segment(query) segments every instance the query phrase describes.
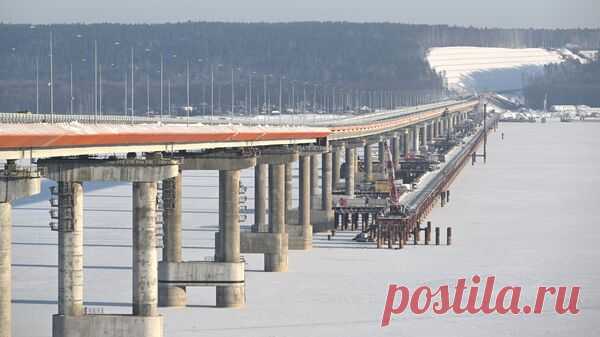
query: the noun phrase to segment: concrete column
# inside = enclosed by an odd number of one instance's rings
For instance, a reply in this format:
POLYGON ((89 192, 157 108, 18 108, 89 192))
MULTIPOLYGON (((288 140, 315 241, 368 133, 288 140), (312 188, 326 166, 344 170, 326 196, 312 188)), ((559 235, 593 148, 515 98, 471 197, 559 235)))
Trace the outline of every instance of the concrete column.
POLYGON ((257 164, 255 167, 254 179, 255 179, 254 203, 255 207, 254 214, 254 226, 253 230, 257 232, 267 232, 268 228, 266 218, 267 189, 267 164, 257 164))
POLYGON ((292 163, 286 163, 285 166, 285 202, 286 220, 287 218, 287 212, 292 209, 293 187, 293 182, 292 177, 293 179, 292 168, 292 163))
POLYGON ((355 171, 356 163, 355 148, 348 147, 345 152, 346 166, 347 171, 346 174, 345 184, 346 190, 345 190, 347 195, 354 196, 355 186, 355 171))
MULTIPOLYGON (((300 156, 299 165, 299 225, 302 226, 302 234, 304 242, 304 249, 309 249, 312 245, 312 229, 310 215, 310 156, 306 155, 307 156, 300 156)), ((323 183, 323 187, 328 186, 323 183)), ((328 184, 329 188, 331 188, 331 184, 328 184)))
MULTIPOLYGON (((269 232, 274 233, 286 233, 285 218, 285 214, 284 210, 285 206, 284 186, 285 172, 284 164, 269 164, 269 232)), ((288 255, 286 250, 275 254, 264 254, 264 263, 266 272, 283 272, 288 270, 288 255)))
POLYGON ((341 174, 340 170, 341 164, 341 153, 343 152, 343 148, 339 147, 335 148, 333 148, 332 167, 332 185, 334 190, 336 189, 340 182, 340 178, 341 174))
POLYGON ((133 252, 133 287, 132 291, 133 295, 133 316, 158 316, 157 306, 158 302, 157 295, 158 294, 156 236, 156 198, 157 192, 156 183, 150 182, 133 182, 133 252))
POLYGON ((398 167, 398 166, 400 162, 400 137, 397 135, 392 138, 392 139, 394 146, 392 147, 393 151, 392 155, 394 168, 398 167))
POLYGON ((379 141, 378 144, 378 159, 381 167, 385 166, 385 141, 379 141))
POLYGON ((365 173, 365 177, 367 181, 371 181, 373 177, 372 156, 372 149, 371 144, 366 144, 364 147, 364 155, 365 173))
POLYGON ((407 130, 403 130, 402 136, 403 140, 402 139, 403 145, 403 154, 404 158, 407 158, 409 153, 409 147, 410 149, 409 142, 409 131, 407 130))
POLYGON ((332 186, 332 152, 326 152, 322 154, 322 202, 321 207, 328 212, 332 212, 333 203, 332 186))
MULTIPOLYGON (((72 316, 80 316, 84 314, 83 301, 83 190, 81 182, 58 182, 58 189, 59 197, 58 201, 59 209, 58 257, 59 275, 58 309, 59 315, 72 316)), ((155 264, 154 268, 155 274, 157 266, 155 264)))
MULTIPOLYGON (((180 170, 178 176, 166 179, 162 181, 163 191, 162 195, 163 201, 163 238, 162 261, 169 262, 182 262, 182 176, 180 170)), ((186 288, 182 286, 172 286, 159 284, 159 306, 164 306, 168 307, 175 306, 181 307, 186 305, 187 300, 186 295, 186 288)))
POLYGON ((424 147, 427 148, 427 147, 429 143, 428 126, 426 122, 424 125, 423 123, 423 129, 422 127, 423 133, 423 138, 422 142, 424 147))
POLYGON ((318 154, 314 154, 310 156, 311 160, 310 161, 310 168, 311 172, 310 173, 311 179, 310 186, 311 204, 311 208, 315 208, 319 206, 316 205, 312 205, 313 200, 317 195, 318 197, 318 188, 319 182, 318 180, 319 174, 318 170, 319 166, 318 154))
POLYGON ((415 125, 413 128, 413 145, 412 147, 415 154, 419 154, 420 139, 419 134, 419 125, 415 125))
POLYGON ((11 204, 8 202, 1 202, 0 205, 0 337, 11 337, 11 320, 12 316, 11 311, 11 293, 12 289, 11 284, 11 252, 12 238, 11 211, 11 204))
MULTIPOLYGON (((240 170, 221 170, 219 174, 219 236, 220 242, 219 247, 218 262, 240 262, 240 231, 239 218, 240 214, 239 195, 240 170)), ((229 286, 216 286, 216 303, 217 307, 238 307, 243 305, 245 301, 244 285, 233 285, 229 286)))

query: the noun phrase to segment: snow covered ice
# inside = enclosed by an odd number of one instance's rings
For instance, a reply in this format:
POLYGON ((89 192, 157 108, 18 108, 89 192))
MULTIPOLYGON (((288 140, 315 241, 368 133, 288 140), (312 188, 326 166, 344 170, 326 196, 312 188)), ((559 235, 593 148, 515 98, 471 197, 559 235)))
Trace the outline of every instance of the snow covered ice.
MULTIPOLYGON (((545 124, 501 124, 499 132, 489 134, 488 164, 467 165, 450 188, 453 197, 447 207, 434 209, 429 218, 435 226, 453 226, 453 246, 430 247, 406 245, 404 250, 375 249, 373 244, 351 242, 355 233, 341 232, 331 241, 317 234, 312 251, 289 251, 289 273, 263 273, 262 255, 247 255, 246 291, 247 305, 241 309, 214 308, 215 288, 188 288, 188 308, 159 309, 165 320, 165 336, 244 336, 328 336, 589 336, 600 335, 600 271, 598 267, 600 234, 599 189, 600 140, 595 123, 567 123, 549 122, 545 124), (527 289, 543 285, 580 285, 582 289, 578 315, 559 315, 550 309, 539 315, 416 315, 409 313, 394 317, 389 327, 379 328, 388 284, 393 283, 414 287, 422 285, 437 286, 475 275, 496 275, 498 284, 523 286, 527 289), (505 132, 505 139, 500 141, 500 131, 505 132)), ((103 308, 104 313, 129 313, 131 309, 131 190, 130 184, 86 185, 84 208, 85 276, 84 297, 88 308, 103 308)), ((17 337, 51 336, 51 315, 57 313, 57 234, 48 229, 48 202, 38 196, 33 202, 16 204, 13 214, 13 335, 17 337)), ((184 260, 200 260, 213 255, 213 235, 217 228, 218 172, 195 171, 184 173, 184 260)), ((253 169, 242 171, 242 182, 248 186, 249 209, 253 208, 253 169)), ((251 214, 242 226, 245 231, 253 221, 251 214)))

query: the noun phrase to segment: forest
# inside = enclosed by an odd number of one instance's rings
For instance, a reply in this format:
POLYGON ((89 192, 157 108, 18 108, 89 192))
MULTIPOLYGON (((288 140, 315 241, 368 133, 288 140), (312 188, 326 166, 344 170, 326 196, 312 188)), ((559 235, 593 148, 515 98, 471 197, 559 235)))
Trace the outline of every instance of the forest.
POLYGON ((312 96, 312 105, 344 108, 356 102, 361 105, 382 105, 384 101, 406 101, 412 97, 432 97, 444 93, 444 80, 430 69, 424 58, 426 50, 431 47, 460 45, 506 47, 541 47, 550 48, 577 45, 584 49, 594 49, 600 47, 600 30, 580 29, 565 30, 501 29, 385 23, 309 22, 285 23, 248 23, 187 22, 168 24, 92 24, 32 25, 0 24, 0 111, 48 111, 50 79, 50 39, 53 47, 52 56, 55 111, 69 112, 71 101, 77 113, 89 113, 98 109, 99 103, 93 100, 95 91, 101 91, 102 110, 114 113, 122 112, 132 105, 131 92, 132 77, 137 114, 172 108, 176 112, 189 103, 195 113, 206 113, 210 103, 215 111, 231 111, 232 102, 236 111, 249 103, 259 109, 283 96, 287 106, 297 107, 300 100, 312 96), (164 82, 162 93, 160 89, 161 63, 164 82), (187 89, 189 71, 189 96, 187 89))

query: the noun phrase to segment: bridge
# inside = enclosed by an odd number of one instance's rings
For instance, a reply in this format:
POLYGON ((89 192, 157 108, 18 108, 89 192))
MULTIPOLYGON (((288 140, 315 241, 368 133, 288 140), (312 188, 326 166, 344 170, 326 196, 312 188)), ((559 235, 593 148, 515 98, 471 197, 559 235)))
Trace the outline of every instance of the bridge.
POLYGON ((390 145, 390 160, 395 170, 403 170, 401 162, 431 155, 435 147, 447 147, 449 139, 455 139, 443 168, 430 174, 421 184, 423 188, 403 196, 412 211, 402 219, 403 226, 397 237, 387 236, 388 244, 406 242, 408 233, 418 226, 441 192, 445 190, 470 155, 474 153, 488 128, 473 122, 481 119, 481 105, 478 97, 388 111, 378 112, 326 121, 316 120, 269 121, 269 125, 243 118, 224 120, 159 119, 146 117, 0 114, 0 158, 7 161, 0 175, 0 337, 11 336, 11 203, 15 200, 39 193, 41 178, 58 182, 50 201, 51 229, 58 232, 59 262, 58 311, 53 317, 53 336, 163 336, 163 319, 157 307, 185 307, 187 302, 186 287, 216 286, 216 304, 220 307, 239 307, 245 305, 245 283, 243 254, 263 254, 265 272, 285 272, 288 268, 288 250, 311 250, 313 232, 335 231, 339 224, 333 207, 341 197, 351 201, 360 194, 362 184, 374 182, 376 174, 384 171, 386 156, 383 149, 390 145), (86 311, 83 304, 83 181, 119 181, 132 183, 133 245, 132 315, 95 314, 86 311), (219 172, 219 229, 215 236, 214 261, 184 261, 182 257, 182 174, 183 170, 215 170, 219 172), (255 191, 254 224, 249 232, 240 231, 240 170, 254 167, 255 191), (292 164, 299 162, 299 208, 292 209, 292 164), (164 232, 161 262, 157 259, 156 239, 160 228, 164 232), (18 163, 33 161, 35 166, 20 167, 18 163), (358 164, 358 153, 362 152, 362 169, 358 164))

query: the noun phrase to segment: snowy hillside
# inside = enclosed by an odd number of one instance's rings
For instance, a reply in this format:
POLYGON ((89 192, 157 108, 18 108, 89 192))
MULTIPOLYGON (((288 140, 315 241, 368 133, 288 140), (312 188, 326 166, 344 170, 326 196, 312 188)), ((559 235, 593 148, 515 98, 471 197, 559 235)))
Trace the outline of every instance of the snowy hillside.
POLYGON ((486 90, 500 91, 517 89, 521 88, 523 75, 541 71, 546 64, 562 62, 573 54, 566 50, 549 50, 538 48, 512 49, 506 48, 465 47, 444 47, 430 49, 427 56, 427 60, 436 72, 444 74, 451 89, 468 92, 486 90))

